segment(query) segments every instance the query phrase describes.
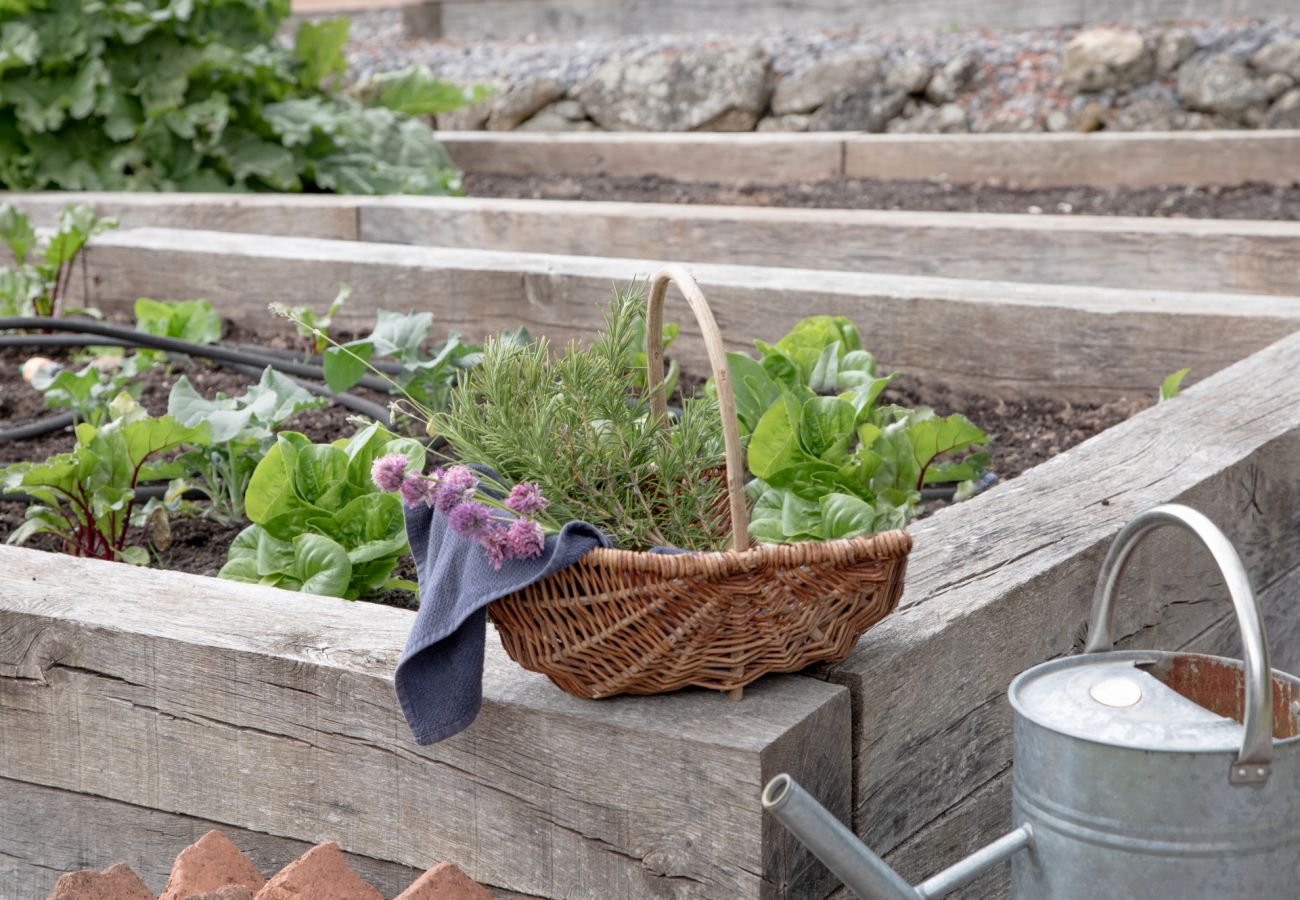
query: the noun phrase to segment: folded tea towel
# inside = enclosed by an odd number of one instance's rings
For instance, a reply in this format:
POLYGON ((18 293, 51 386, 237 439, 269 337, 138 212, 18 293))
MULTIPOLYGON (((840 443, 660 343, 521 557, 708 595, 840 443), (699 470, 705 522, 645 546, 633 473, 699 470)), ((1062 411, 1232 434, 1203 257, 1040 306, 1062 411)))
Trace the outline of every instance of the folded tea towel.
POLYGON ((443 740, 469 727, 481 707, 487 605, 574 563, 593 548, 610 546, 604 535, 591 525, 578 521, 567 523, 559 534, 546 537, 543 555, 534 559, 505 561, 499 571, 492 568, 481 545, 450 530, 446 517, 424 506, 406 510, 406 528, 418 575, 420 607, 395 675, 396 691, 405 716, 418 744, 428 744, 443 740))

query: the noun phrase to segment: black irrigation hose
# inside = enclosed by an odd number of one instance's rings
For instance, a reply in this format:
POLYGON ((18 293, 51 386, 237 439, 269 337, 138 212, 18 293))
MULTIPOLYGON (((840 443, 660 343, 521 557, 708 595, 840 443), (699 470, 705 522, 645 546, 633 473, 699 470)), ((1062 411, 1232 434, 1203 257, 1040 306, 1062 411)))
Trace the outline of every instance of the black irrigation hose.
MULTIPOLYGON (((34 317, 0 317, 0 331, 29 329, 80 333, 108 337, 131 342, 135 346, 161 350, 223 362, 264 367, 269 365, 286 374, 324 381, 322 366, 306 364, 290 359, 279 359, 261 354, 229 349, 218 345, 206 345, 143 333, 124 326, 117 326, 84 317, 54 318, 34 317)), ((358 382, 364 386, 380 390, 387 390, 388 384, 372 377, 358 382)))
MULTIPOLYGON (((138 486, 133 490, 136 498, 150 499, 154 498, 163 499, 166 495, 169 488, 167 484, 147 484, 138 486)), ((31 503, 34 498, 24 493, 0 493, 0 502, 16 502, 31 503)), ((200 490, 192 488, 186 490, 182 495, 183 499, 192 500, 207 499, 209 495, 200 490)))
MULTIPOLYGON (((235 343, 226 345, 238 350, 259 353, 282 359, 296 359, 303 361, 302 354, 295 351, 252 344, 240 343, 235 343)), ((389 375, 399 375, 402 371, 401 364, 394 362, 370 361, 369 366, 376 370, 389 375)), ((312 354, 305 361, 313 365, 321 365, 323 361, 323 356, 312 354)))
MULTIPOLYGON (((207 352, 224 348, 195 344, 128 331, 124 335, 89 341, 84 334, 95 333, 79 327, 80 334, 56 335, 44 334, 0 335, 0 346, 57 347, 93 345, 166 349, 155 346, 156 340, 186 345, 194 350, 174 350, 186 355, 212 359, 214 363, 234 369, 252 377, 258 377, 267 365, 281 372, 285 369, 285 359, 260 357, 257 353, 242 353, 238 354, 256 361, 252 364, 232 361, 226 355, 207 352)), ((336 393, 323 386, 295 381, 304 389, 319 396, 325 396, 338 405, 381 422, 387 427, 391 425, 387 407, 348 393, 336 393)), ((71 413, 64 413, 10 429, 0 430, 0 441, 31 439, 66 427, 74 421, 71 413)), ((0 318, 0 328, 5 328, 10 321, 33 321, 0 318)), ((378 379, 371 379, 386 387, 378 379)), ((71 320, 81 322, 93 320, 71 320)))
POLYGON ((75 418, 71 412, 59 414, 12 428, 0 430, 0 442, 24 440, 35 438, 67 427, 73 424, 75 418))

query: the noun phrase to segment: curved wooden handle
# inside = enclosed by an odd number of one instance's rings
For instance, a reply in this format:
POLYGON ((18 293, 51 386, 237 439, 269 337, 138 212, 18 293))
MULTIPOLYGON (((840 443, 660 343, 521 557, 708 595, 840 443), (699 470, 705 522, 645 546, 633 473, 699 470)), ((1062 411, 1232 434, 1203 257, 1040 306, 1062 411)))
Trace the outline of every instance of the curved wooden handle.
POLYGON ((687 301, 701 329, 715 383, 723 429, 727 482, 730 505, 733 550, 749 549, 748 514, 744 481, 744 467, 735 402, 725 350, 717 323, 694 277, 681 266, 672 265, 664 268, 652 280, 647 306, 646 323, 647 359, 647 384, 652 387, 652 412, 659 424, 667 422, 667 401, 664 382, 664 365, 662 339, 664 301, 669 283, 675 284, 687 301))

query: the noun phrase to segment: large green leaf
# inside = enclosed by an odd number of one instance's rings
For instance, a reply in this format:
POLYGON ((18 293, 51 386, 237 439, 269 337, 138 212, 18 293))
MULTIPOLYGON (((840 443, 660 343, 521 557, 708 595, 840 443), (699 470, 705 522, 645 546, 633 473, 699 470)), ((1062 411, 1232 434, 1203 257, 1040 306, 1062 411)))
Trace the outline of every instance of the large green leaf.
POLYGON ((429 68, 423 65, 412 65, 403 69, 378 73, 367 86, 366 97, 370 103, 413 116, 430 115, 448 112, 484 100, 492 91, 481 85, 467 91, 452 83, 437 79, 429 68))
POLYGON ((0 238, 9 248, 16 262, 20 265, 25 263, 31 249, 36 245, 37 236, 26 215, 17 209, 13 204, 7 202, 0 206, 0 238))
POLYGON ((201 344, 215 344, 220 340, 222 332, 221 318, 210 302, 200 300, 172 301, 159 301, 145 298, 135 300, 134 309, 137 331, 157 336, 173 338, 201 344))
POLYGON ((341 597, 346 595, 352 572, 352 565, 344 548, 330 538, 317 534, 302 534, 293 540, 294 563, 294 576, 300 583, 299 590, 304 593, 341 597))
POLYGON ((294 53, 302 64, 299 80, 303 87, 314 89, 321 86, 323 81, 340 78, 347 70, 347 61, 344 51, 350 28, 350 21, 347 17, 322 20, 303 20, 300 24, 296 35, 294 53))
POLYGON ((750 471, 757 477, 766 479, 774 473, 801 460, 804 455, 799 446, 799 432, 802 406, 792 393, 785 392, 760 419, 750 440, 748 448, 748 463, 750 471))

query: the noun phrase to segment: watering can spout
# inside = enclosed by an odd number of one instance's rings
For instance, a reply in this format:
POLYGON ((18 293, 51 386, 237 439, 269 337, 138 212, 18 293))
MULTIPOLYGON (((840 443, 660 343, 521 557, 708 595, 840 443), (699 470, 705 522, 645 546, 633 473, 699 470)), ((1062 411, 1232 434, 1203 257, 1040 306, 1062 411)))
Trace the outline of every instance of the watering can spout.
POLYGON ((861 900, 933 900, 947 895, 965 885, 984 872, 1032 844, 1034 834, 1027 823, 914 887, 910 885, 786 773, 772 778, 763 791, 761 804, 803 843, 861 900))

